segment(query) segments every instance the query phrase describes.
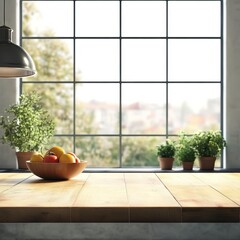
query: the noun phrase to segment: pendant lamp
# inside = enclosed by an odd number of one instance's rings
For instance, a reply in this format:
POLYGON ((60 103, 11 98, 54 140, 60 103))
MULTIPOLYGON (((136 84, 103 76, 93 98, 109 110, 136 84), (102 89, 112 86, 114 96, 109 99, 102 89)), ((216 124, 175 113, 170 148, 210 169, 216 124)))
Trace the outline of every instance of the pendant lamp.
POLYGON ((4 25, 0 27, 0 78, 10 78, 25 77, 34 75, 36 72, 34 63, 30 55, 21 47, 13 43, 12 42, 12 34, 13 30, 5 25, 5 0, 4 1, 4 25))

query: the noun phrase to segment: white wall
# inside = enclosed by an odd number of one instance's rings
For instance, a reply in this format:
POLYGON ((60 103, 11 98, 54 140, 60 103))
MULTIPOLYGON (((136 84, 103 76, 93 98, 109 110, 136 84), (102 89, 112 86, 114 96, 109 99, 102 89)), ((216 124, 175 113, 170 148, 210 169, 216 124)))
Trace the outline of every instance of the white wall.
MULTIPOLYGON (((226 168, 240 168, 240 155, 239 151, 240 147, 240 26, 240 0, 227 0, 226 18, 227 22, 226 53, 227 62, 226 71, 226 82, 225 86, 226 90, 226 138, 228 146, 226 153, 226 168)), ((16 101, 18 94, 18 80, 4 80, 0 79, 0 115, 2 115, 5 108, 16 101)), ((13 38, 14 42, 18 41, 15 36, 19 36, 16 24, 19 18, 18 13, 19 0, 6 0, 6 25, 7 25, 14 29, 13 38)), ((7 145, 0 144, 0 168, 12 168, 16 167, 16 161, 14 153, 7 145)), ((3 20, 3 13, 0 11, 0 23, 2 26, 3 20)), ((3 0, 0 0, 0 9, 3 10, 3 0)))
MULTIPOLYGON (((10 105, 16 102, 16 101, 18 94, 19 84, 19 80, 17 79, 0 79, 0 115, 4 115, 4 109, 8 107, 10 105)), ((18 10, 19 2, 18 0, 6 0, 6 19, 5 24, 10 27, 14 30, 13 35, 13 42, 18 43, 19 38, 16 37, 20 35, 19 34, 18 30, 16 27, 16 23, 19 19, 19 14, 18 10)), ((0 168, 16 168, 17 164, 16 162, 15 151, 11 149, 8 145, 4 145, 0 143, 0 168)), ((3 0, 0 0, 0 25, 3 25, 3 0)))

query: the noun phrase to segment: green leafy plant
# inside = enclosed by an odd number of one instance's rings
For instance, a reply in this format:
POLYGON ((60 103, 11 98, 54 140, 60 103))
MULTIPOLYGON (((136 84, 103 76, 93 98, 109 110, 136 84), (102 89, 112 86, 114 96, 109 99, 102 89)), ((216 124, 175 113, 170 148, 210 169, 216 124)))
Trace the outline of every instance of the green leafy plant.
POLYGON ((18 151, 24 152, 33 151, 37 151, 41 150, 44 145, 47 144, 48 140, 53 136, 55 128, 55 123, 52 119, 48 112, 43 107, 41 103, 41 97, 35 92, 26 95, 22 94, 19 98, 19 103, 11 105, 8 109, 5 110, 7 116, 0 116, 0 127, 3 131, 3 136, 1 136, 2 143, 7 143, 18 151))
POLYGON ((179 137, 179 139, 178 143, 176 147, 176 157, 178 161, 185 162, 194 162, 196 157, 196 152, 192 144, 192 137, 187 136, 183 134, 182 133, 179 137))
POLYGON ((159 157, 166 158, 173 158, 175 155, 176 149, 175 144, 176 143, 172 141, 168 139, 167 138, 166 142, 163 143, 157 146, 157 154, 159 157))
POLYGON ((194 134, 192 140, 192 144, 196 151, 198 156, 201 157, 216 157, 220 156, 221 152, 226 146, 226 142, 221 133, 221 131, 213 131, 209 130, 211 131, 202 131, 194 134))

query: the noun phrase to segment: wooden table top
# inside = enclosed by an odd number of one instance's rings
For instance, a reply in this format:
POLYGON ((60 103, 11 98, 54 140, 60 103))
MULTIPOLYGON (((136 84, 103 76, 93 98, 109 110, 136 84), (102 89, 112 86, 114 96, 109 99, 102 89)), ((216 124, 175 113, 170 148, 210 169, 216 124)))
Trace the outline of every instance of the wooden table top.
POLYGON ((240 173, 198 173, 194 172, 190 173, 83 173, 72 179, 67 181, 49 181, 43 180, 35 176, 31 173, 24 173, 4 172, 0 174, 0 222, 240 222, 240 173))

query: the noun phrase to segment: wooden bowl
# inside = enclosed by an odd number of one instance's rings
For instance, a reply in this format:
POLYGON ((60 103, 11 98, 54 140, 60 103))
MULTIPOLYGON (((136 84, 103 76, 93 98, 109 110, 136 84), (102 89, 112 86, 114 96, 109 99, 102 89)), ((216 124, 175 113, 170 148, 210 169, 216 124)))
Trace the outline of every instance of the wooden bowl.
POLYGON ((87 161, 83 161, 79 163, 48 163, 36 162, 26 161, 27 166, 30 171, 37 176, 44 179, 51 180, 66 180, 72 178, 77 175, 81 173, 85 168, 87 165, 87 161))

